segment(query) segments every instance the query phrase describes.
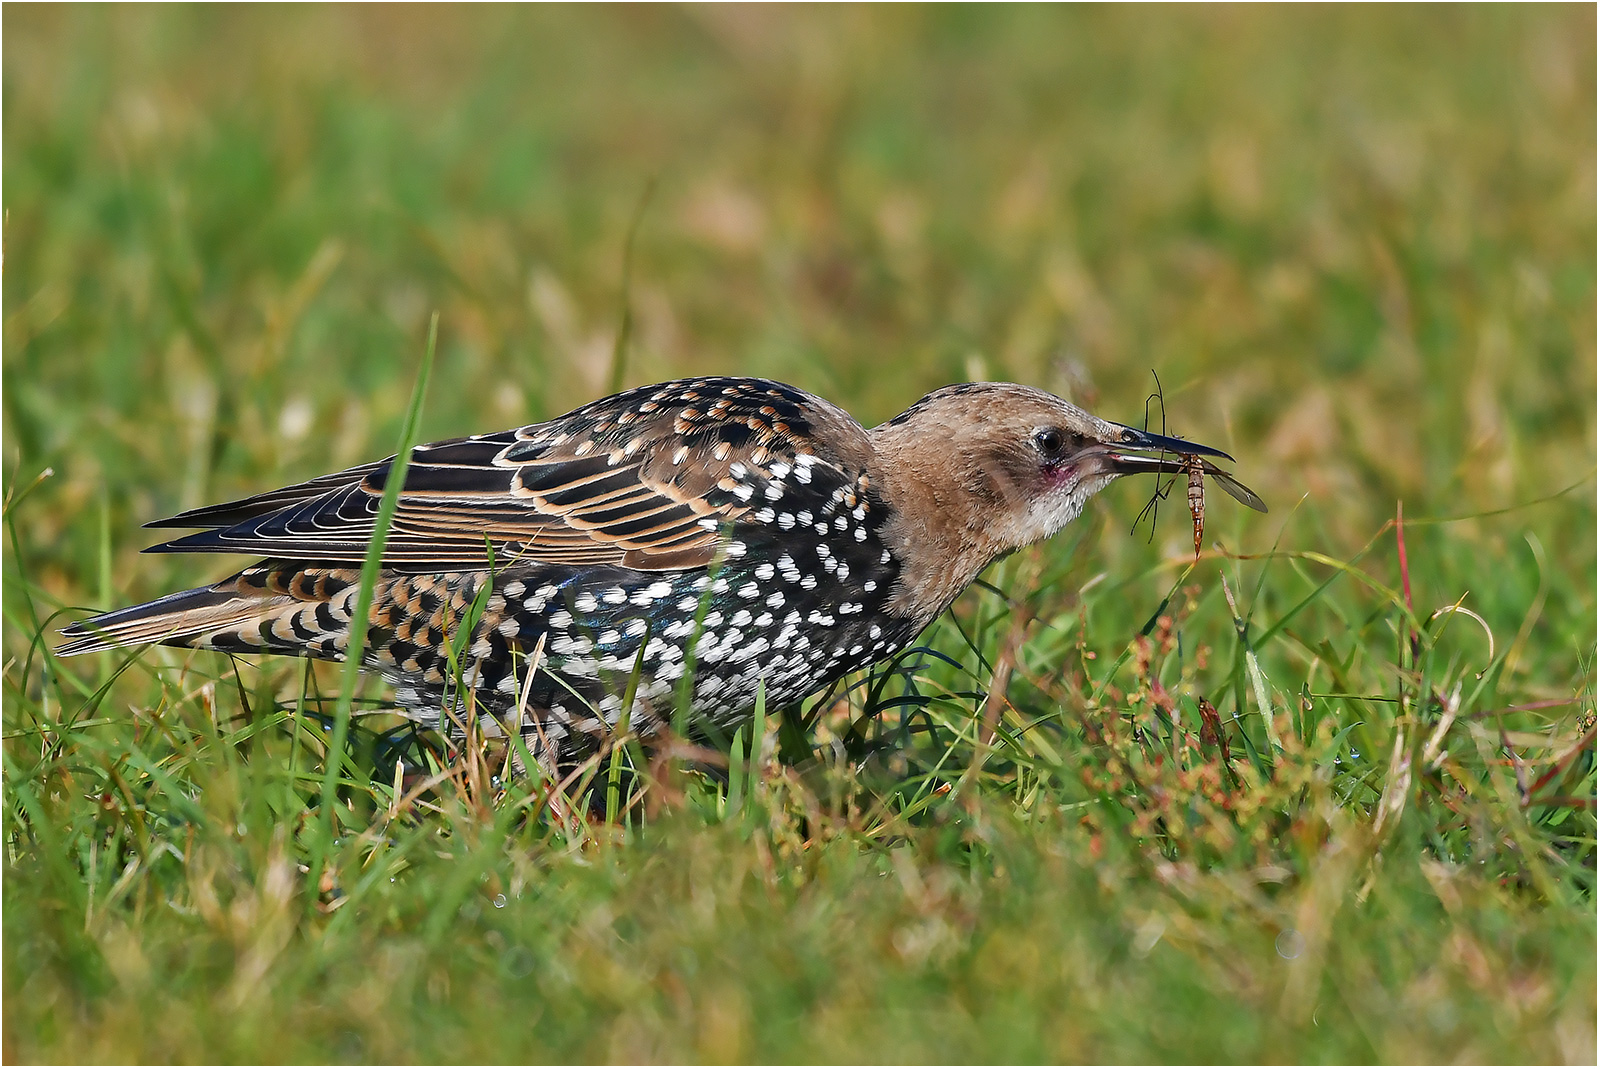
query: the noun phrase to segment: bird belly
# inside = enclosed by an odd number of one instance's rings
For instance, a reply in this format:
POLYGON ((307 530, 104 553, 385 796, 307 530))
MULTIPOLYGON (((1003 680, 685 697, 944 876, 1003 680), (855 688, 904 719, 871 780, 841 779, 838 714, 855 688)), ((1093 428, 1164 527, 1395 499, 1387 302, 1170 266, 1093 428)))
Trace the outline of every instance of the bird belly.
MULTIPOLYGON (((475 708, 544 738, 565 759, 591 750, 625 723, 630 732, 647 738, 673 723, 674 711, 687 699, 691 731, 703 720, 724 731, 748 716, 763 685, 768 708, 783 708, 851 671, 898 652, 917 631, 883 611, 899 567, 875 540, 847 541, 805 551, 791 540, 756 536, 746 539, 715 568, 653 573, 616 566, 517 566, 497 573, 469 641, 459 640, 462 690, 472 689, 475 708), (623 716, 630 685, 634 701, 623 716)), ((374 640, 364 661, 397 684, 397 700, 426 722, 436 722, 461 706, 444 640, 462 625, 437 616, 440 604, 463 607, 482 597, 483 572, 468 575, 396 577, 385 592, 389 615, 374 614, 374 640), (438 590, 447 577, 460 589, 438 590), (431 608, 427 621, 407 625, 431 608)))

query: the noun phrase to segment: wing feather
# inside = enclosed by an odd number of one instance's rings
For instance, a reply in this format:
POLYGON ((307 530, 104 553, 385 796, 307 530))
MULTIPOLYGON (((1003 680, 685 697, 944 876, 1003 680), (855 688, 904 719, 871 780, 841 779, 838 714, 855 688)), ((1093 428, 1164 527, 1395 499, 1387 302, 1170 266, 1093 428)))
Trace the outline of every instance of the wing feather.
MULTIPOLYGON (((419 446, 414 450, 385 547, 385 564, 418 569, 482 568, 490 549, 498 561, 512 558, 571 564, 617 563, 640 569, 677 569, 709 562, 725 524, 738 524, 782 463, 788 471, 802 454, 823 465, 860 471, 872 451, 864 430, 843 412, 794 388, 760 379, 699 379, 644 387, 592 403, 554 421, 492 434, 419 446)), ((250 498, 187 512, 150 526, 193 526, 209 528, 153 547, 152 552, 235 552, 323 562, 358 562, 366 555, 393 457, 250 498)))

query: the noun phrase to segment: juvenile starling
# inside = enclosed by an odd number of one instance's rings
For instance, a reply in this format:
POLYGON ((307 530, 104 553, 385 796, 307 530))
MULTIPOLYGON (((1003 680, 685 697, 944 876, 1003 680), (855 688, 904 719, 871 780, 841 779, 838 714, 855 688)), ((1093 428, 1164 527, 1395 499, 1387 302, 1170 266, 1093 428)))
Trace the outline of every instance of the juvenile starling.
MULTIPOLYGON (((646 739, 671 722, 676 690, 692 658, 692 712, 726 730, 749 714, 762 679, 769 705, 778 709, 908 646, 991 561, 1054 533, 1079 515, 1087 499, 1121 474, 1185 471, 1185 456, 1229 457, 1218 450, 1104 421, 1038 389, 1006 383, 970 383, 938 389, 886 423, 867 431, 839 407, 789 385, 755 378, 697 378, 631 389, 544 423, 415 448, 385 546, 362 664, 395 684, 398 704, 425 724, 438 724, 459 672, 479 711, 521 731, 543 764, 567 763, 592 750, 620 721, 628 678, 640 666, 629 726, 646 739)), ((149 526, 205 528, 149 551, 243 553, 267 558, 227 579, 70 625, 61 654, 77 654, 148 642, 212 650, 343 659, 364 560, 393 457, 250 498, 186 512, 149 526)), ((1206 471, 1240 502, 1265 511, 1256 496, 1207 462, 1206 471)))

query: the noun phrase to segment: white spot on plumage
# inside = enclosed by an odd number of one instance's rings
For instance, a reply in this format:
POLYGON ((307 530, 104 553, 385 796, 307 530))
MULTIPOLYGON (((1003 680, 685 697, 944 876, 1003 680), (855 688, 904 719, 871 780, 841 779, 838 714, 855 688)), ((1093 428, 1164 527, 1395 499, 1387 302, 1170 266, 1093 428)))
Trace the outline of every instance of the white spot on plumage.
POLYGON ((756 567, 754 574, 758 580, 765 581, 771 580, 774 576, 775 572, 774 566, 770 563, 763 562, 756 567))
POLYGON ((732 653, 728 660, 732 663, 741 663, 749 660, 765 651, 769 645, 767 638, 758 638, 750 643, 741 647, 732 653))
POLYGON ((636 590, 628 600, 634 605, 641 607, 647 606, 671 593, 671 585, 664 581, 658 581, 647 586, 636 590))
POLYGON ((578 595, 574 600, 574 608, 583 613, 593 613, 598 607, 598 601, 592 593, 586 591, 578 595))

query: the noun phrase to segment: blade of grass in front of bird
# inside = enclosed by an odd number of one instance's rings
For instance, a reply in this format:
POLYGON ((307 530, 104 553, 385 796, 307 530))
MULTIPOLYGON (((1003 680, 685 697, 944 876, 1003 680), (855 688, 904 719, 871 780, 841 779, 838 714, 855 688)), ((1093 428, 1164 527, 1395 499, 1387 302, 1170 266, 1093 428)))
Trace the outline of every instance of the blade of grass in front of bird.
POLYGON ((293 800, 298 800, 298 793, 295 789, 295 782, 299 772, 299 762, 302 745, 302 733, 304 726, 306 697, 311 685, 312 661, 307 657, 303 662, 302 680, 297 695, 291 723, 291 744, 289 768, 289 781, 287 789, 293 800))
POLYGON ((465 660, 469 644, 486 609, 488 601, 494 589, 496 576, 496 562, 492 543, 487 532, 484 536, 488 576, 486 580, 480 584, 472 601, 458 624, 454 634, 448 634, 444 646, 448 664, 449 677, 454 689, 454 696, 447 700, 459 708, 466 690, 464 678, 465 670, 465 660))
POLYGON ((735 732, 730 746, 727 785, 722 817, 726 821, 732 821, 738 813, 743 800, 745 781, 745 730, 741 728, 735 732))
POLYGON ((707 567, 704 586, 697 604, 693 627, 688 641, 684 647, 683 672, 679 680, 675 696, 672 729, 674 735, 680 739, 686 737, 693 710, 693 697, 700 642, 705 632, 705 621, 716 593, 719 574, 726 557, 726 548, 731 538, 731 524, 723 524, 715 554, 707 567))
MULTIPOLYGON (((620 714, 614 730, 607 777, 606 802, 607 824, 616 824, 619 816, 619 799, 623 754, 626 748, 632 712, 642 674, 646 650, 650 640, 650 634, 648 626, 641 640, 625 690, 620 714)), ((634 766, 638 769, 638 761, 633 761, 634 766)))
POLYGON ((436 347, 439 315, 435 312, 430 321, 427 343, 403 424, 397 450, 389 470, 352 613, 333 733, 325 759, 319 811, 321 834, 314 839, 312 863, 308 873, 309 900, 315 903, 327 849, 334 836, 333 813, 340 758, 348 736, 351 712, 368 630, 370 610, 388 530, 397 509, 419 423, 436 347))
POLYGON ((748 784, 745 797, 753 801, 761 776, 762 763, 761 759, 764 748, 767 718, 767 703, 765 677, 761 677, 758 681, 748 755, 748 784))

